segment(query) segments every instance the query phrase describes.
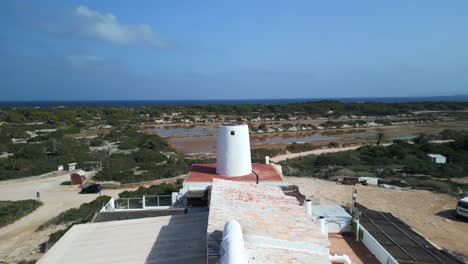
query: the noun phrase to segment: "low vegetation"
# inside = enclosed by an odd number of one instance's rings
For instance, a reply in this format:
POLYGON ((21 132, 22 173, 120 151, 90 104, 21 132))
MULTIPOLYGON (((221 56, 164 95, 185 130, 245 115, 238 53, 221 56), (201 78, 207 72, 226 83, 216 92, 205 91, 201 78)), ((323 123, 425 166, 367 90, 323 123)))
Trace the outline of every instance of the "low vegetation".
POLYGON ((12 223, 27 215, 31 213, 35 210, 42 205, 42 202, 35 200, 21 200, 19 201, 0 201, 0 227, 2 227, 12 223))
POLYGON ((52 219, 46 224, 40 227, 42 228, 53 225, 68 224, 76 224, 89 222, 92 218, 96 212, 98 212, 101 208, 107 204, 111 197, 107 196, 100 196, 91 202, 82 204, 79 208, 73 208, 59 214, 59 215, 52 219))
POLYGON ((0 122, 17 123, 28 123, 37 122, 48 125, 82 125, 81 120, 103 120, 108 124, 114 125, 131 124, 136 124, 162 117, 166 113, 180 113, 180 117, 189 118, 194 115, 245 115, 254 114, 271 115, 286 119, 291 115, 321 116, 325 115, 332 116, 351 115, 378 116, 407 114, 413 111, 434 110, 463 110, 468 108, 468 102, 414 102, 394 103, 372 102, 344 102, 328 100, 281 104, 220 104, 198 105, 165 105, 122 107, 74 107, 60 108, 56 107, 34 108, 18 107, 0 109, 0 122))
POLYGON ((101 210, 101 208, 107 204, 112 197, 106 196, 100 196, 91 202, 82 204, 79 208, 73 208, 63 212, 54 218, 44 225, 39 228, 43 229, 53 225, 64 225, 67 227, 54 232, 49 235, 49 240, 42 245, 43 250, 46 251, 56 243, 73 225, 77 224, 86 223, 91 221, 94 215, 101 210))
POLYGON ((395 141, 391 146, 365 146, 355 150, 330 154, 314 155, 287 160, 282 162, 284 175, 305 176, 325 178, 332 176, 373 176, 385 178, 402 178, 415 187, 420 187, 453 194, 460 194, 468 191, 468 185, 458 184, 449 179, 467 177, 468 171, 468 133, 464 131, 443 131, 440 136, 453 139, 453 142, 441 144, 429 143, 425 135, 421 135, 415 139, 415 145, 402 141, 395 141), (441 154, 447 158, 447 164, 433 163, 428 157, 429 153, 441 154))
POLYGON ((121 198, 139 198, 143 196, 150 195, 157 195, 170 194, 173 192, 178 192, 182 187, 183 180, 178 180, 177 182, 173 183, 164 183, 147 187, 141 187, 134 191, 125 191, 120 193, 119 196, 121 198))
MULTIPOLYGON (((12 138, 4 139, 0 144, 0 154, 4 152, 12 154, 6 158, 0 158, 0 180, 4 180, 24 177, 37 175, 53 171, 57 169, 57 165, 62 164, 66 164, 70 162, 82 162, 88 160, 93 159, 93 155, 90 151, 88 146, 84 140, 66 137, 64 135, 65 129, 52 132, 36 133, 37 136, 29 138, 18 143, 13 143, 12 138)), ((23 126, 10 126, 2 125, 0 128, 0 134, 3 136, 12 137, 16 134, 20 134, 20 131, 26 133, 27 129, 23 126)))

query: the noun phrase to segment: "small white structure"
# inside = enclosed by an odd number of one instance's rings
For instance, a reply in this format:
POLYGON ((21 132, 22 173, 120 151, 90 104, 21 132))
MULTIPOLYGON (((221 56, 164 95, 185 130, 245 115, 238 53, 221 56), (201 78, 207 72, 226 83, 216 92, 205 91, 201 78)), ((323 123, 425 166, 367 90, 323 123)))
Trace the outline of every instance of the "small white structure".
POLYGON ((219 127, 218 132, 217 159, 216 168, 216 172, 218 175, 231 176, 243 176, 251 173, 252 171, 249 132, 247 124, 225 124, 219 127))
POLYGON ((432 162, 438 163, 441 164, 445 164, 446 162, 446 157, 442 155, 438 154, 427 154, 430 158, 432 162))
POLYGON ((76 168, 77 163, 69 163, 68 166, 68 170, 71 171, 75 170, 76 168))
POLYGON ((63 171, 64 170, 64 166, 62 165, 58 165, 57 170, 58 171, 63 171))
POLYGON ((344 208, 338 205, 311 205, 311 215, 318 220, 321 216, 326 223, 328 229, 328 233, 336 233, 351 232, 351 224, 352 218, 350 214, 348 214, 344 208))
POLYGON ((242 230, 240 224, 234 219, 229 221, 224 225, 223 234, 223 238, 221 243, 220 252, 220 256, 221 264, 241 264, 246 263, 244 255, 244 242, 242 230))

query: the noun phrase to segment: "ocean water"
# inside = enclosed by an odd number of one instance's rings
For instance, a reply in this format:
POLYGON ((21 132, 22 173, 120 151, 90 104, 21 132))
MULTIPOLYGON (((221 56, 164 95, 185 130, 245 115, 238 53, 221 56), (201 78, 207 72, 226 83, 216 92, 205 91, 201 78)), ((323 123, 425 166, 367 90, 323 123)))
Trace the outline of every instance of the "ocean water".
POLYGON ((300 98, 278 99, 247 99, 225 100, 99 100, 77 101, 0 101, 0 107, 53 107, 92 106, 140 106, 163 105, 168 105, 172 106, 179 105, 196 105, 219 104, 279 104, 298 103, 311 101, 332 100, 346 102, 409 102, 446 101, 468 102, 468 95, 461 95, 459 96, 448 96, 426 97, 366 97, 344 98, 300 98))

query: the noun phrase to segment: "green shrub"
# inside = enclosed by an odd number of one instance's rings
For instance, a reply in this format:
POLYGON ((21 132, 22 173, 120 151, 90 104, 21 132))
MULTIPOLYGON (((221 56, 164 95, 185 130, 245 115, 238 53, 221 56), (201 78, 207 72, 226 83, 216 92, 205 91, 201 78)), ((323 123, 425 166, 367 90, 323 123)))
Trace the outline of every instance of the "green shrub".
POLYGON ((42 205, 42 202, 35 200, 22 200, 18 201, 0 201, 0 227, 2 227, 12 223, 29 214, 35 210, 42 205))
POLYGON ((134 191, 125 191, 120 193, 119 196, 121 198, 139 198, 146 195, 154 195, 171 194, 172 192, 176 192, 180 190, 182 187, 182 180, 179 180, 175 183, 164 183, 147 187, 141 187, 134 191))
POLYGON ((107 204, 111 197, 107 196, 99 196, 94 200, 88 203, 84 203, 78 208, 73 208, 61 213, 56 217, 51 220, 46 224, 42 228, 46 226, 53 225, 57 225, 67 223, 82 223, 89 222, 92 218, 96 212, 100 211, 101 208, 107 204))

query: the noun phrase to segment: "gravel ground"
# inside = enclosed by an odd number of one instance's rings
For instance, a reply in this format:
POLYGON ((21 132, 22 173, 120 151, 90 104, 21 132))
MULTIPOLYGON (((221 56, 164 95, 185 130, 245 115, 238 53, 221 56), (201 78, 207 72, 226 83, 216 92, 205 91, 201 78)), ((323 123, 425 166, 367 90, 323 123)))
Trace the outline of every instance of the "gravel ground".
MULTIPOLYGON (((444 248, 463 258, 468 264, 468 223, 454 218, 454 210, 458 199, 452 196, 420 190, 403 191, 399 190, 391 190, 378 187, 355 185, 358 192, 357 201, 363 205, 371 209, 389 212, 403 220, 415 230, 440 247, 444 248)), ((352 190, 353 186, 341 185, 334 182, 311 178, 286 177, 286 181, 290 184, 299 186, 300 192, 309 197, 320 197, 321 204, 333 204, 350 205, 352 190)))

